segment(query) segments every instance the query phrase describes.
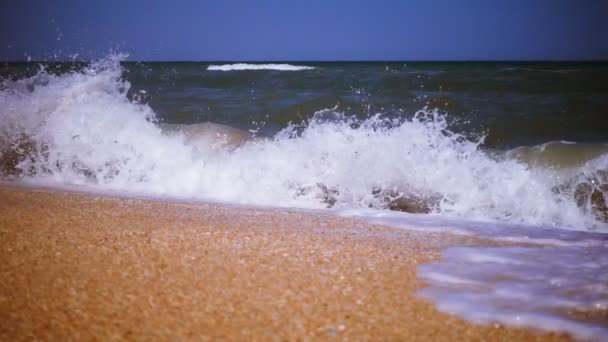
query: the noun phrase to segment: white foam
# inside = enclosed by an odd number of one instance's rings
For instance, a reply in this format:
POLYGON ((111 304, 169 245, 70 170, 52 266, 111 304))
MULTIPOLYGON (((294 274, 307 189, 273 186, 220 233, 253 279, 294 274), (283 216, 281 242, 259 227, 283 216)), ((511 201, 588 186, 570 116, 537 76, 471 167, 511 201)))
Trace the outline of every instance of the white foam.
MULTIPOLYGON (((230 145, 230 149, 204 148, 212 134, 205 128, 205 137, 192 136, 201 128, 184 129, 179 134, 164 134, 155 122, 155 114, 149 106, 128 100, 127 93, 130 85, 122 79, 118 59, 107 59, 93 64, 85 71, 56 76, 41 72, 35 77, 14 82, 5 81, 0 94, 0 134, 10 141, 22 133, 46 146, 46 151, 34 160, 25 160, 19 167, 30 172, 29 177, 45 183, 80 185, 91 188, 158 195, 217 200, 247 204, 275 205, 306 208, 322 208, 327 206, 327 190, 338 207, 354 208, 381 207, 386 204, 382 197, 373 195, 375 189, 406 193, 427 200, 433 212, 449 217, 568 227, 576 229, 606 229, 606 225, 597 221, 591 211, 578 207, 568 193, 553 191, 566 180, 563 176, 545 169, 532 169, 514 159, 496 160, 479 149, 480 141, 470 141, 449 131, 445 116, 435 111, 419 111, 413 119, 400 121, 388 120, 376 115, 362 121, 347 117, 333 109, 320 110, 305 126, 289 126, 271 139, 245 141, 239 138, 239 144, 214 144, 219 146, 230 145)), ((585 172, 608 167, 608 158, 603 157, 585 165, 585 172)))
POLYGON ((460 316, 477 323, 499 323, 510 326, 517 326, 549 331, 567 332, 580 339, 608 340, 608 328, 600 322, 574 316, 571 312, 588 313, 603 315, 608 309, 608 255, 608 245, 604 242, 603 246, 587 247, 450 247, 443 253, 444 261, 422 266, 418 275, 431 285, 420 291, 420 295, 435 301, 439 310, 460 316))
POLYGON ((259 64, 239 63, 234 64, 214 65, 209 65, 206 70, 225 71, 231 71, 254 70, 266 70, 289 71, 295 71, 310 70, 315 69, 315 67, 307 66, 302 66, 286 64, 259 64))
POLYGON ((403 229, 430 232, 443 232, 473 236, 512 243, 557 246, 600 246, 604 244, 604 240, 608 239, 606 230, 588 230, 582 229, 576 230, 565 227, 560 227, 503 222, 488 220, 482 221, 436 214, 423 215, 365 208, 349 208, 336 211, 339 215, 353 218, 357 218, 373 224, 390 226, 403 229))
POLYGON ((439 310, 481 324, 496 323, 545 331, 569 333, 576 338, 601 341, 608 339, 608 329, 597 319, 583 318, 588 313, 602 317, 608 309, 608 264, 608 233, 568 230, 548 226, 528 225, 491 221, 478 221, 435 214, 427 215, 401 213, 359 208, 351 208, 337 211, 343 216, 359 218, 370 223, 412 230, 456 233, 509 242, 515 245, 507 247, 452 247, 443 252, 443 261, 421 266, 418 274, 428 285, 419 295, 435 302, 439 310), (582 315, 579 319, 570 312, 578 312, 582 315))

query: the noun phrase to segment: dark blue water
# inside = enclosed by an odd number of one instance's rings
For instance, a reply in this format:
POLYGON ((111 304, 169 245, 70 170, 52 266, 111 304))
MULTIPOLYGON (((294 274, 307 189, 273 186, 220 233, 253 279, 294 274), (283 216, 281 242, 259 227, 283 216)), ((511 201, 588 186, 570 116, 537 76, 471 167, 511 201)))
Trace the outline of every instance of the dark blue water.
MULTIPOLYGON (((608 142, 608 66, 606 62, 539 62, 535 63, 509 62, 431 62, 291 63, 315 68, 298 71, 266 70, 238 70, 228 67, 229 71, 207 70, 210 63, 152 63, 122 62, 125 69, 124 78, 132 84, 130 95, 149 104, 164 122, 185 124, 208 121, 221 123, 244 129, 259 129, 261 134, 273 135, 290 122, 300 123, 309 120, 316 111, 335 107, 337 111, 363 119, 377 113, 390 117, 410 117, 418 110, 426 107, 448 112, 451 129, 470 137, 486 135, 485 146, 500 148, 531 145, 557 140, 581 142, 608 142)), ((1 68, 3 77, 19 78, 29 70, 30 75, 41 67, 37 63, 5 64, 1 68)), ((59 72, 79 67, 83 64, 50 64, 46 70, 59 72)), ((211 63, 217 66, 230 66, 230 63, 211 63)))
POLYGON ((608 64, 602 63, 304 63, 317 69, 291 72, 271 70, 219 71, 207 71, 207 63, 155 63, 151 64, 128 64, 126 78, 132 82, 134 91, 144 90, 148 93, 145 98, 167 123, 190 123, 200 121, 215 121, 243 128, 260 125, 263 132, 270 135, 282 128, 289 122, 305 121, 320 109, 337 107, 339 111, 362 118, 378 113, 393 117, 407 117, 423 107, 437 108, 450 114, 451 128, 466 135, 487 134, 486 144, 493 147, 535 144, 553 140, 564 140, 582 142, 607 142, 608 138, 608 64))

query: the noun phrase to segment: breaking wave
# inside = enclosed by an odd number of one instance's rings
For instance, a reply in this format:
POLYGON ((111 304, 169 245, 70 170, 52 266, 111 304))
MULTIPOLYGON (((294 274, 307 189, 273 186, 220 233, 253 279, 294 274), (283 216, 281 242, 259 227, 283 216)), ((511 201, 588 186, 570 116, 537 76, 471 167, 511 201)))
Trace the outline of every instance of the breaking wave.
MULTIPOLYGON (((444 114, 433 110, 418 111, 411 119, 389 119, 378 113, 363 120, 347 116, 333 108, 318 111, 309 122, 289 125, 273 137, 261 137, 223 125, 204 123, 171 126, 159 123, 153 109, 128 97, 130 84, 123 79, 119 56, 94 62, 80 70, 57 75, 41 70, 33 77, 3 81, 0 86, 0 171, 4 178, 55 186, 79 186, 85 189, 106 190, 153 195, 216 200, 238 203, 309 208, 374 208, 438 214, 442 216, 600 230, 606 229, 606 195, 608 191, 608 156, 603 148, 590 154, 588 158, 566 167, 547 166, 526 162, 526 156, 538 156, 542 149, 532 148, 507 152, 485 151, 482 147, 483 139, 471 140, 451 131, 444 114)), ((238 70, 238 65, 222 66, 227 70, 238 70)), ((302 67, 270 65, 275 68, 302 67)))
POLYGON ((254 70, 266 70, 289 71, 295 71, 310 70, 315 69, 315 67, 307 66, 301 66, 286 64, 257 64, 239 63, 234 64, 214 65, 209 65, 206 70, 215 71, 231 71, 254 70))

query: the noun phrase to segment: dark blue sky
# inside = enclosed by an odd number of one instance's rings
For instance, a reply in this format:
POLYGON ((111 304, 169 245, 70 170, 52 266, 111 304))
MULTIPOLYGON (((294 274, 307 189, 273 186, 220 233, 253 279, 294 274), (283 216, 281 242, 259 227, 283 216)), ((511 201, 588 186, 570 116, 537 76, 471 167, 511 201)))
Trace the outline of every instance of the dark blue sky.
POLYGON ((47 59, 67 59, 76 53, 81 58, 101 57, 111 50, 128 53, 131 60, 413 60, 608 59, 608 1, 600 0, 431 0, 409 1, 367 0, 333 1, 329 0, 281 1, 250 0, 178 1, 104 1, 68 0, 60 1, 0 0, 0 60, 47 59))

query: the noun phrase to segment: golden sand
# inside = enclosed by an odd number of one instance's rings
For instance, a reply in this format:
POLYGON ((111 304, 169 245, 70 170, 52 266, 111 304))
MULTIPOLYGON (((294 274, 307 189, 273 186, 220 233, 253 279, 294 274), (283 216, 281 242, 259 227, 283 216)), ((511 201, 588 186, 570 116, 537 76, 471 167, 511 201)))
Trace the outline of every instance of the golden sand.
POLYGON ((494 326, 478 326, 437 311, 431 302, 415 297, 415 291, 425 285, 415 276, 418 264, 439 259, 440 248, 453 244, 477 244, 478 240, 445 234, 413 232, 365 224, 355 220, 293 211, 263 210, 204 204, 197 205, 114 198, 68 192, 0 187, 0 340, 233 340, 304 340, 308 339, 453 341, 458 340, 517 341, 523 340, 550 341, 569 340, 567 336, 494 326))

